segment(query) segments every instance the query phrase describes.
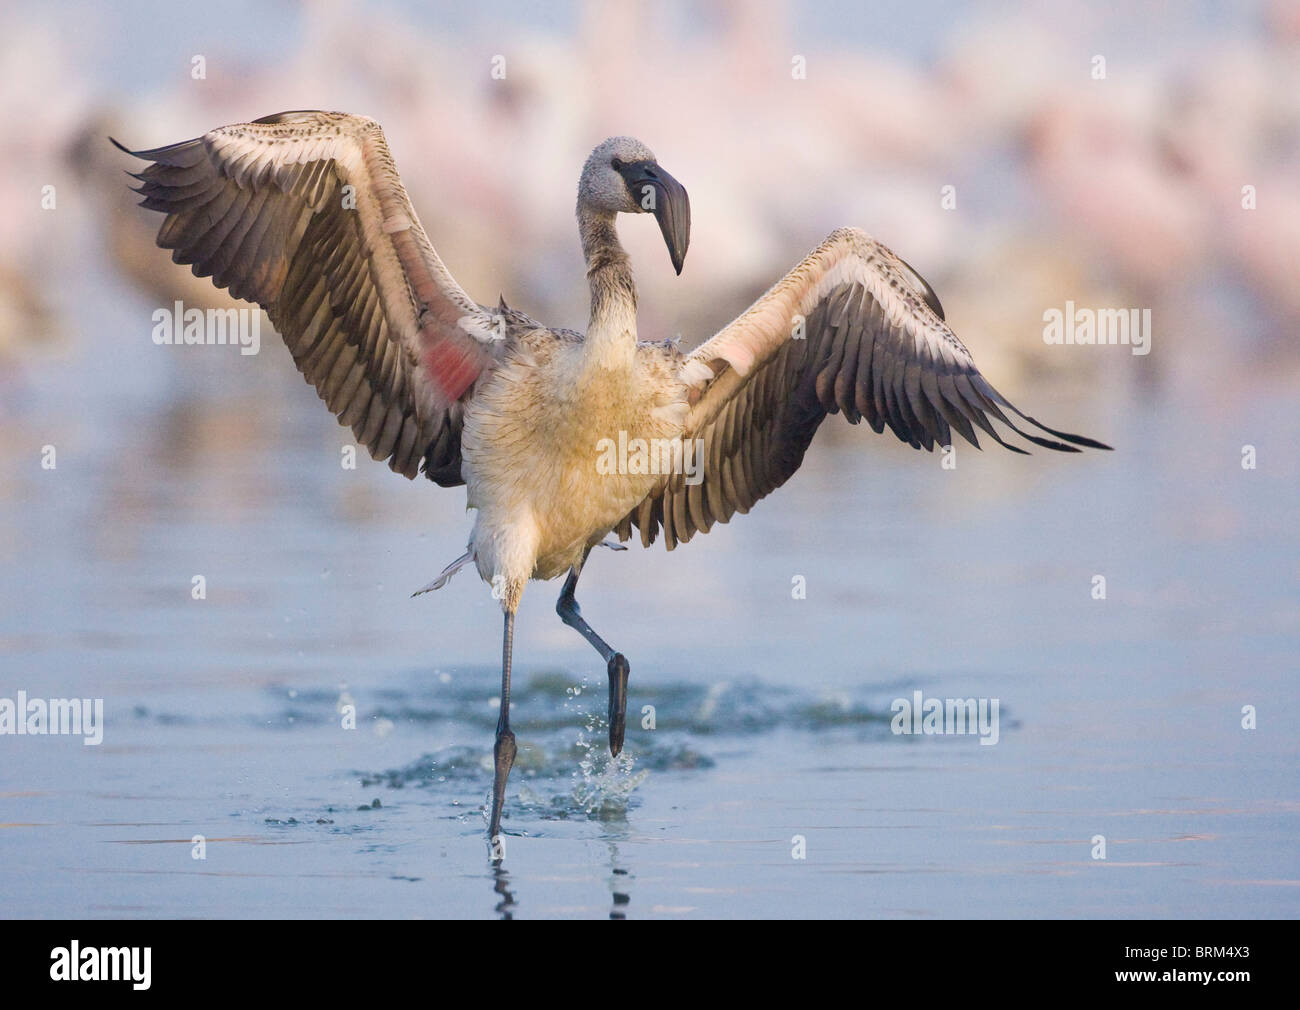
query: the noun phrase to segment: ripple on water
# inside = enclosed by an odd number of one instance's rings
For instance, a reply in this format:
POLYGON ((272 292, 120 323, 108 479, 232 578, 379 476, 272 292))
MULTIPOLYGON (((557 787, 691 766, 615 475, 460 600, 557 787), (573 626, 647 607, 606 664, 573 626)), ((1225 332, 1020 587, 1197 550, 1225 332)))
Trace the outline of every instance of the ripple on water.
MULTIPOLYGON (((510 716, 520 744, 514 771, 518 809, 544 819, 620 819, 635 802, 635 791, 652 774, 686 774, 713 767, 719 738, 753 736, 784 728, 813 733, 829 731, 886 736, 890 719, 889 700, 776 687, 753 680, 733 680, 706 686, 683 683, 648 685, 638 690, 625 748, 617 758, 608 754, 605 686, 562 673, 542 673, 515 686, 510 716)), ((442 747, 395 768, 356 771, 363 787, 412 788, 447 797, 458 806, 477 801, 492 772, 490 741, 498 710, 486 704, 481 676, 444 676, 432 685, 422 676, 419 686, 405 691, 389 687, 360 698, 359 718, 392 723, 432 725, 444 722, 482 727, 485 744, 442 747)), ((296 726, 334 718, 335 692, 279 690, 296 726)))

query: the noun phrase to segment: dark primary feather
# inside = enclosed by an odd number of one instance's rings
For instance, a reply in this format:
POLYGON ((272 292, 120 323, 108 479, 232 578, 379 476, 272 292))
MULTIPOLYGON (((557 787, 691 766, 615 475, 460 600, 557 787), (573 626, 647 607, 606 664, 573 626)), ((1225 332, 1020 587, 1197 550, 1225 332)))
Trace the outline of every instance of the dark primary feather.
MULTIPOLYGON (((345 209, 340 189, 348 181, 336 161, 324 157, 280 165, 250 157, 225 158, 207 136, 151 150, 130 151, 114 140, 117 147, 152 164, 137 174, 142 206, 166 214, 156 240, 160 246, 172 250, 172 258, 233 295, 263 306, 301 371, 338 418, 373 455, 407 477, 414 477, 422 465, 429 477, 445 487, 460 484, 460 405, 422 417, 412 387, 418 365, 409 347, 403 344, 385 307, 358 213, 345 209)), ((294 112, 265 117, 254 125, 286 124, 286 131, 315 128, 333 114, 294 112)))
MULTIPOLYGON (((864 419, 878 433, 888 427, 901 441, 924 450, 951 445, 954 430, 978 449, 977 428, 1013 453, 1026 451, 1005 441, 992 422, 999 422, 1032 443, 1056 451, 1079 452, 1078 446, 1109 449, 1093 439, 1057 431, 1020 412, 987 382, 956 339, 919 340, 893 323, 864 285, 848 281, 829 290, 806 319, 806 339, 787 339, 747 377, 742 378, 722 359, 710 363, 716 374, 703 395, 722 398, 716 415, 686 436, 703 439, 702 482, 691 486, 683 473, 671 475, 615 528, 621 539, 628 539, 636 526, 645 545, 653 543, 662 527, 668 550, 748 509, 795 474, 820 424, 830 414, 843 412, 851 424, 864 419), (1009 414, 1054 437, 1049 439, 1025 430, 1009 414)), ((921 280, 920 298, 940 320, 943 316, 931 288, 921 280)))

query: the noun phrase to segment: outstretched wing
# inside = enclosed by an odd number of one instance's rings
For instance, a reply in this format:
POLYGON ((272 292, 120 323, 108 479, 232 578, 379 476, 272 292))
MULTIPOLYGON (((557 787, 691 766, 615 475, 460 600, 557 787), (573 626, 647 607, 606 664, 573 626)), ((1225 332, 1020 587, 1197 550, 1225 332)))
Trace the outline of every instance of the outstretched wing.
POLYGON ((1077 446, 1110 448, 1094 440, 1050 429, 1017 410, 988 383, 976 368, 970 354, 946 324, 937 298, 923 279, 894 253, 858 229, 838 229, 747 311, 688 356, 681 371, 692 390, 684 437, 703 440, 696 470, 703 479, 691 485, 683 472, 671 475, 615 528, 623 540, 635 525, 648 546, 662 527, 668 549, 749 508, 792 476, 825 416, 842 411, 852 424, 865 418, 877 433, 887 426, 903 441, 919 449, 950 445, 952 429, 978 448, 976 427, 1013 452, 1026 451, 1004 441, 991 422, 998 421, 1031 442, 1056 451, 1078 452, 1077 446), (1026 432, 1008 416, 1008 412, 1053 438, 1026 432))
POLYGON ((460 403, 500 351, 498 322, 459 287, 430 244, 402 185, 379 124, 364 116, 301 110, 216 129, 198 138, 166 147, 129 153, 154 163, 138 174, 143 206, 166 214, 156 242, 199 276, 263 307, 290 349, 297 366, 332 411, 374 457, 411 479, 424 459, 429 476, 445 486, 460 484, 460 403))

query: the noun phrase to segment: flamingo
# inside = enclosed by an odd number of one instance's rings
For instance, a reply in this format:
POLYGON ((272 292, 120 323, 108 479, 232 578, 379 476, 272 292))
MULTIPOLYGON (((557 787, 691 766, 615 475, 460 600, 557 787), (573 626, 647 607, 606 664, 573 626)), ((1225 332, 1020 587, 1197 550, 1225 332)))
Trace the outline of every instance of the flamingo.
POLYGON ((1054 430, 1023 414, 989 384, 948 325, 936 293, 906 262, 859 228, 838 228, 742 314, 694 350, 638 339, 636 286, 614 222, 619 214, 654 214, 677 274, 682 270, 691 237, 689 196, 642 142, 630 137, 607 138, 586 159, 578 186, 577 219, 591 298, 587 333, 548 327, 505 304, 490 308, 472 300, 444 265, 419 222, 378 123, 366 116, 299 110, 220 128, 179 144, 129 153, 152 164, 137 174, 143 207, 166 214, 156 241, 199 276, 265 308, 305 378, 372 456, 410 479, 422 472, 440 487, 464 486, 475 517, 466 552, 420 592, 437 589, 469 563, 491 587, 504 613, 500 712, 494 744, 494 779, 488 834, 496 843, 517 744, 509 723, 514 618, 527 583, 566 576, 556 609, 599 653, 607 665, 610 752, 618 755, 624 744, 629 663, 584 621, 576 596, 577 581, 593 547, 638 535, 647 547, 661 532, 669 550, 752 506, 793 476, 823 419, 835 412, 925 450, 950 445, 953 430, 978 447, 976 428, 1015 453, 993 422, 1048 450, 1109 449, 1093 439, 1054 430))

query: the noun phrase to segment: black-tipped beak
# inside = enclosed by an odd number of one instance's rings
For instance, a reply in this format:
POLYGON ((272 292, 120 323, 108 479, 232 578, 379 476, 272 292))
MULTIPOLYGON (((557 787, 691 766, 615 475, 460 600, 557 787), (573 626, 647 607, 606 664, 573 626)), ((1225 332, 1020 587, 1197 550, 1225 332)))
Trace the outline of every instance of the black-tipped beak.
POLYGON ((676 273, 681 274, 690 239, 690 206, 687 191, 680 183, 654 161, 643 161, 623 165, 620 170, 633 197, 643 211, 653 213, 660 227, 676 273))

